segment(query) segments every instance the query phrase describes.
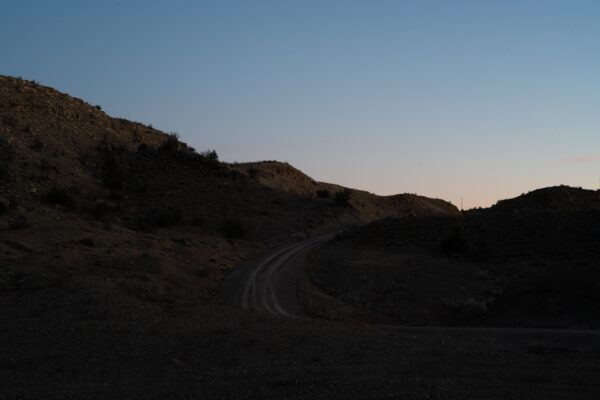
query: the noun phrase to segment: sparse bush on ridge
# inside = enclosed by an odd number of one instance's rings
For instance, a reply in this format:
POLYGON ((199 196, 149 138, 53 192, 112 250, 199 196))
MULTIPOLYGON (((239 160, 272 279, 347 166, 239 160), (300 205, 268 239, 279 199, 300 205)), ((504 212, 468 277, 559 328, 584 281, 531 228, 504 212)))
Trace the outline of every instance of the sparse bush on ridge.
POLYGON ((245 234, 245 230, 242 222, 238 219, 233 219, 227 218, 223 220, 222 231, 226 239, 231 239, 242 238, 245 234))
POLYGON ((163 142, 159 148, 159 150, 165 153, 173 155, 181 153, 189 154, 193 154, 200 158, 203 161, 209 164, 218 164, 218 156, 215 150, 208 150, 204 152, 198 154, 194 148, 184 143, 179 140, 179 134, 175 132, 170 132, 164 142, 163 142))
POLYGON ((254 179, 259 175, 259 171, 258 169, 254 167, 250 167, 248 170, 248 173, 251 178, 254 179))
POLYGON ((206 161, 214 163, 218 163, 219 162, 219 158, 217 152, 214 150, 208 150, 199 154, 205 161, 206 161))
POLYGON ((179 134, 176 132, 172 132, 170 133, 169 133, 166 139, 162 144, 160 148, 162 150, 169 153, 173 153, 179 150, 180 143, 179 140, 179 134))
POLYGON ((335 203, 340 206, 348 206, 351 198, 352 193, 348 188, 335 192, 334 199, 335 203))

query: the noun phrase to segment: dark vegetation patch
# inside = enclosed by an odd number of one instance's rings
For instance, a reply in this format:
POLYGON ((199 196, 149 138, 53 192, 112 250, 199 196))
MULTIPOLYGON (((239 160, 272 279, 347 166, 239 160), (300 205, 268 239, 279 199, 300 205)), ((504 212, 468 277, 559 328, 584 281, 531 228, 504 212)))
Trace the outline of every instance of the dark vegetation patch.
POLYGON ((37 139, 32 143, 33 144, 29 147, 33 150, 37 152, 39 152, 44 146, 43 142, 39 139, 37 139))
POLYGON ((30 226, 28 221, 26 217, 22 215, 19 215, 13 220, 9 223, 9 227, 11 230, 15 230, 24 229, 30 226))
POLYGON ((177 205, 169 205, 155 211, 156 215, 156 224, 160 227, 168 227, 177 225, 181 223, 182 219, 182 213, 181 208, 177 205))
POLYGON ((195 215, 192 219, 192 225, 196 227, 200 227, 204 226, 205 222, 203 217, 200 215, 195 215))
POLYGON ((316 190, 317 197, 322 198, 330 198, 331 196, 331 192, 328 190, 326 189, 316 190))
POLYGON ((249 175, 252 179, 256 179, 258 176, 260 171, 256 168, 255 167, 251 167, 248 169, 248 173, 249 175))
POLYGON ((88 237, 81 239, 79 243, 84 246, 87 247, 95 247, 95 241, 91 238, 88 237))
POLYGON ((222 232, 225 238, 230 239, 234 239, 241 238, 245 236, 245 229, 242 222, 238 219, 227 218, 223 220, 222 227, 222 232))
POLYGON ((217 152, 214 150, 208 150, 199 154, 200 160, 202 160, 205 164, 209 165, 216 166, 219 164, 219 158, 217 152))
POLYGON ((160 148, 161 151, 168 153, 173 153, 177 152, 180 148, 180 144, 179 137, 178 133, 174 132, 170 132, 164 142, 162 144, 160 148))
POLYGON ((89 209, 88 210, 93 217, 98 220, 104 220, 107 215, 109 215, 110 212, 114 210, 114 209, 111 205, 106 202, 102 201, 97 201, 93 206, 89 207, 89 209))
POLYGON ((462 231, 459 227, 455 227, 450 235, 443 239, 441 243, 441 248, 444 253, 451 255, 457 254, 458 255, 463 255, 467 253, 469 249, 469 244, 462 231))
POLYGON ((160 207, 151 209, 143 215, 137 217, 135 221, 135 229, 141 231, 146 231, 155 228, 165 228, 180 225, 183 219, 182 212, 180 206, 175 204, 165 204, 160 207))
POLYGON ((45 197, 45 199, 49 204, 65 206, 66 207, 73 207, 75 203, 74 199, 70 193, 67 189, 56 187, 52 187, 48 192, 45 197))
POLYGON ((334 196, 334 200, 336 205, 343 207, 345 207, 349 206, 349 203, 352 196, 352 194, 351 190, 347 189, 342 189, 344 190, 337 191, 334 196))
POLYGON ((7 140, 0 136, 0 179, 4 179, 9 176, 9 168, 13 160, 14 155, 11 147, 7 140))
POLYGON ((106 187, 113 190, 119 190, 123 189, 125 179, 125 175, 123 170, 117 158, 116 152, 114 150, 106 149, 104 152, 103 157, 102 172, 103 182, 106 187))

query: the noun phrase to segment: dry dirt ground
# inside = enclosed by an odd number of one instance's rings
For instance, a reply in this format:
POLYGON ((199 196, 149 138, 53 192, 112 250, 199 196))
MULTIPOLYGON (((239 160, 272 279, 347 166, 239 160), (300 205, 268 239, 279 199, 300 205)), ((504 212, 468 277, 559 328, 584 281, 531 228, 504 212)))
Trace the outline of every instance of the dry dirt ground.
POLYGON ((364 399, 387 398, 414 399, 597 399, 600 392, 600 337, 595 334, 543 331, 480 330, 437 328, 394 328, 318 320, 293 320, 198 303, 175 307, 139 300, 127 295, 112 282, 82 279, 67 282, 49 279, 0 296, 0 379, 0 399, 152 399, 231 398, 364 399))

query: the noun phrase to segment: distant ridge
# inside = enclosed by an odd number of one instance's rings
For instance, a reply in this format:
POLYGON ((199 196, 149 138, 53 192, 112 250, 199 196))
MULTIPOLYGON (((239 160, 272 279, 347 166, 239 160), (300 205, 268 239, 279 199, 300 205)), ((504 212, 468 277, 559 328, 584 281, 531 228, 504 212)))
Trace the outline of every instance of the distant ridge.
POLYGON ((600 210, 600 191, 590 190, 562 185, 538 189, 511 199, 502 200, 497 202, 491 209, 495 211, 503 212, 520 211, 579 211, 600 210))

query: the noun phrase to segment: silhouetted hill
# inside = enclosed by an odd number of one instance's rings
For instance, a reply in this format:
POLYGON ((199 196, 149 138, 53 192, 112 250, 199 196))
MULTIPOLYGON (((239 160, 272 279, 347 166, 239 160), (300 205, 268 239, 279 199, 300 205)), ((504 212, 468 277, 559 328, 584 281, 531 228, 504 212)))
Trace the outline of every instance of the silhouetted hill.
POLYGON ((511 199, 498 201, 492 208, 492 210, 502 212, 539 211, 579 211, 600 210, 600 191, 590 190, 562 185, 538 189, 511 199))
POLYGON ((562 186, 537 190, 514 199, 506 200, 491 208, 468 211, 459 216, 388 218, 349 230, 311 256, 310 277, 319 287, 345 304, 337 310, 315 310, 319 314, 340 318, 358 318, 417 325, 483 325, 528 327, 599 328, 600 319, 596 311, 600 305, 597 289, 600 285, 600 259, 597 252, 600 239, 600 211, 597 206, 597 192, 562 186))
MULTIPOLYGON (((446 201, 438 199, 433 199, 413 194, 399 194, 391 196, 379 196, 362 190, 350 189, 351 193, 349 203, 356 216, 364 223, 386 217, 414 215, 458 215, 458 208, 446 201)), ((315 197, 333 198, 337 192, 343 191, 348 188, 335 184, 315 181, 301 171, 288 164, 275 161, 262 161, 264 162, 241 163, 232 164, 230 167, 247 175, 259 183, 275 190, 307 197, 315 197)))

